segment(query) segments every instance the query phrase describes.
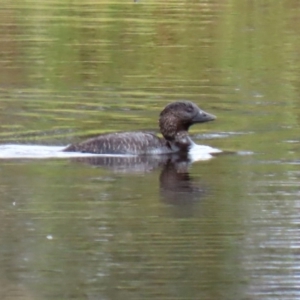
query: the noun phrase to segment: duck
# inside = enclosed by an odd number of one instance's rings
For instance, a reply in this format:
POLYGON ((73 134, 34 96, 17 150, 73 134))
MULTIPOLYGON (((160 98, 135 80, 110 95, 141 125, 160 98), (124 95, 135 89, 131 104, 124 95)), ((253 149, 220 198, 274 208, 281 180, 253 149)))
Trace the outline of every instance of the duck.
POLYGON ((97 136, 76 144, 72 144, 63 149, 64 152, 76 152, 96 154, 123 155, 155 155, 175 153, 179 152, 186 153, 193 148, 195 148, 195 144, 190 137, 188 131, 193 124, 209 122, 215 120, 216 116, 206 112, 198 107, 194 102, 188 101, 177 101, 169 104, 162 110, 159 116, 159 126, 162 138, 150 132, 139 131, 110 133, 97 136))

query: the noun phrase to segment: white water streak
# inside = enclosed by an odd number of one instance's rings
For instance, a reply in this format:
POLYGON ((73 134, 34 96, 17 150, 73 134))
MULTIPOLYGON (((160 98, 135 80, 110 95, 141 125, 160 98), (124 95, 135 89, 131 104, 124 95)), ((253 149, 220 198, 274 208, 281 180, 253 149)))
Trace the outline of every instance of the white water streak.
MULTIPOLYGON (((66 147, 64 146, 53 146, 31 145, 20 145, 9 144, 5 145, 0 145, 0 159, 22 159, 26 158, 31 159, 61 158, 84 157, 100 156, 103 157, 129 157, 134 155, 121 155, 103 154, 95 154, 75 152, 65 152, 61 151, 66 147)), ((223 151, 208 146, 196 145, 195 143, 189 152, 189 156, 192 162, 211 159, 213 157, 210 153, 219 153, 223 151)))

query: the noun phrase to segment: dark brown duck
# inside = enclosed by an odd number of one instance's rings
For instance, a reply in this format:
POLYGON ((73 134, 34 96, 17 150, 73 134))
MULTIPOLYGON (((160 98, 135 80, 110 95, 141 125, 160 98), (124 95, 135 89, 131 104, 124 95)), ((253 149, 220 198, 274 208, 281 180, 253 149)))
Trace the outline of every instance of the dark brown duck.
POLYGON ((141 155, 152 155, 172 153, 183 151, 187 152, 195 145, 188 134, 188 130, 191 125, 198 123, 202 123, 215 120, 217 117, 200 109, 195 103, 188 101, 178 101, 167 105, 160 114, 159 121, 160 132, 163 134, 163 139, 149 132, 123 132, 104 134, 87 140, 77 144, 73 144, 64 149, 65 152, 79 152, 99 154, 118 154, 141 155))

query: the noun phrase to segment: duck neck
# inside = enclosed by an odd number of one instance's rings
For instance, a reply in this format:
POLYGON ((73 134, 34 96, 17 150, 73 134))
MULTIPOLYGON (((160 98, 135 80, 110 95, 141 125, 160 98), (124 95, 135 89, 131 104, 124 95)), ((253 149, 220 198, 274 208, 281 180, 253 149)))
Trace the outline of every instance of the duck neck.
POLYGON ((184 152, 188 152, 190 148, 194 145, 194 143, 190 137, 187 131, 179 131, 171 138, 166 139, 172 150, 177 151, 184 152))
POLYGON ((160 130, 162 134, 167 141, 173 141, 178 130, 177 125, 178 121, 176 117, 173 115, 171 114, 166 116, 160 117, 159 122, 159 124, 160 130))

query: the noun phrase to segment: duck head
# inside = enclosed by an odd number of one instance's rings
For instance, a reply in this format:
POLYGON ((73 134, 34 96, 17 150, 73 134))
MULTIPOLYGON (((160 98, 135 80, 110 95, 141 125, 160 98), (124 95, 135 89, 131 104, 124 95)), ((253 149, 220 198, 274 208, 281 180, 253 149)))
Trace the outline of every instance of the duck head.
POLYGON ((179 101, 168 104, 160 114, 159 120, 159 124, 160 130, 165 139, 169 141, 173 141, 177 139, 178 135, 182 137, 184 135, 188 136, 187 132, 190 126, 197 123, 202 123, 212 121, 217 118, 213 115, 208 113, 202 110, 194 103, 190 101, 179 101))

